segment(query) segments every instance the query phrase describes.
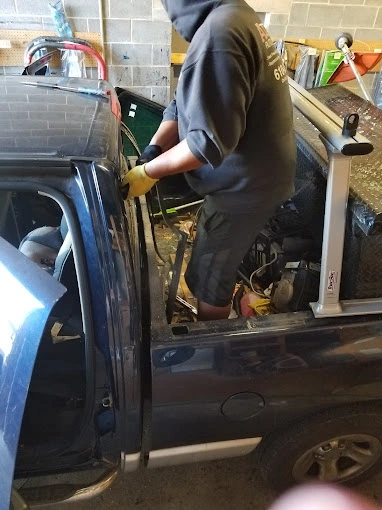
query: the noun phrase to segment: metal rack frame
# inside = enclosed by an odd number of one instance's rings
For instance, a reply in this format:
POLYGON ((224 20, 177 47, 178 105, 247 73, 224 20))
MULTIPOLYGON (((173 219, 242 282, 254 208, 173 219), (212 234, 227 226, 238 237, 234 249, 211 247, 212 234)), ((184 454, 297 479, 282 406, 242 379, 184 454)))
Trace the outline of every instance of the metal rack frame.
POLYGON ((344 244, 347 206, 349 192, 349 184, 352 160, 353 156, 365 155, 373 152, 373 145, 364 137, 356 132, 358 116, 355 112, 349 114, 344 121, 295 82, 289 78, 289 86, 293 104, 320 132, 320 137, 327 151, 329 164, 328 168, 321 267, 319 297, 317 302, 310 304, 316 318, 370 314, 377 314, 382 313, 382 298, 339 301, 344 244))

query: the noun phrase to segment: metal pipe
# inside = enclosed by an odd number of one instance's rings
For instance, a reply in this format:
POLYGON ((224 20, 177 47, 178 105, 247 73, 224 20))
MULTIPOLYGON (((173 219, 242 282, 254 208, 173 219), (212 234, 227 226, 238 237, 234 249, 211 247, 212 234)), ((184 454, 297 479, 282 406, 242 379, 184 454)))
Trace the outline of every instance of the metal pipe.
POLYGON ((327 184, 324 225, 324 232, 322 250, 320 284, 318 301, 310 304, 316 318, 377 314, 382 314, 382 298, 350 300, 339 301, 345 231, 346 213, 351 166, 351 158, 344 156, 334 149, 329 143, 325 143, 329 158, 328 180, 327 184))
MULTIPOLYGON (((362 91, 367 101, 373 103, 373 101, 369 93, 366 88, 362 78, 353 60, 354 59, 348 58, 348 64, 349 64, 362 91)), ((343 50, 346 56, 346 54, 344 48, 343 50)))
POLYGON ((312 306, 314 312, 316 316, 325 316, 340 315, 342 311, 339 299, 345 232, 346 216, 352 158, 343 156, 342 154, 334 150, 329 144, 325 144, 329 158, 329 163, 327 183, 322 250, 319 295, 318 302, 312 306))
POLYGON ((103 80, 107 80, 107 72, 106 65, 103 59, 99 53, 95 50, 86 42, 86 44, 76 42, 74 43, 69 40, 65 42, 52 42, 46 41, 36 44, 31 48, 27 52, 25 57, 30 63, 34 54, 39 50, 44 48, 48 48, 65 49, 79 51, 90 54, 97 60, 98 66, 99 79, 103 80))
POLYGON ((100 25, 100 35, 101 51, 101 55, 104 60, 106 64, 105 49, 104 45, 105 47, 104 22, 104 9, 103 0, 99 0, 98 5, 99 9, 100 25))
POLYGON ((343 52, 345 57, 344 62, 350 66, 357 81, 367 101, 368 101, 374 104, 372 99, 369 93, 366 88, 362 78, 355 64, 354 59, 355 57, 349 46, 353 45, 353 39, 350 34, 344 33, 339 36, 335 41, 336 46, 343 52))
MULTIPOLYGON (((56 36, 39 36, 28 43, 25 50, 24 55, 24 65, 30 64, 32 58, 29 54, 34 46, 39 45, 46 43, 77 43, 82 44, 90 48, 94 49, 91 43, 85 40, 78 38, 73 37, 73 38, 64 37, 56 36)), ((55 49, 53 45, 54 50, 55 49)))

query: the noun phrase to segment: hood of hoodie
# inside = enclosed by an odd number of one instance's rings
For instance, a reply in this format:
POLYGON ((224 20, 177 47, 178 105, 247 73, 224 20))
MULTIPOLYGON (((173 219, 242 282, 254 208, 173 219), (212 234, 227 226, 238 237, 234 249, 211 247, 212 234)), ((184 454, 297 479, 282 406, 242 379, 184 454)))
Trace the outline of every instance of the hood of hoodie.
POLYGON ((223 0, 162 0, 163 5, 175 29, 186 41, 190 42, 196 32, 210 13, 213 10, 221 4, 226 2, 223 0))

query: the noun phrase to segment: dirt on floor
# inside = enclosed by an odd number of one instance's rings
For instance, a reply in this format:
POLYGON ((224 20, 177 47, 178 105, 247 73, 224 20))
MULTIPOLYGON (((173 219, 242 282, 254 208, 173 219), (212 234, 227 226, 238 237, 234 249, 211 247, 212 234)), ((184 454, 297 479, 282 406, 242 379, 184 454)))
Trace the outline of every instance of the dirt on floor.
MULTIPOLYGON (((53 509, 93 510, 95 509, 106 510, 122 509, 157 510, 267 510, 277 495, 264 482, 259 473, 254 467, 253 456, 249 455, 245 457, 195 464, 148 470, 142 469, 134 473, 120 475, 111 487, 95 499, 80 502, 70 505, 60 505, 48 508, 53 509)), ((353 489, 382 506, 382 473, 353 489)), ((54 483, 54 477, 50 477, 50 483, 54 483)))

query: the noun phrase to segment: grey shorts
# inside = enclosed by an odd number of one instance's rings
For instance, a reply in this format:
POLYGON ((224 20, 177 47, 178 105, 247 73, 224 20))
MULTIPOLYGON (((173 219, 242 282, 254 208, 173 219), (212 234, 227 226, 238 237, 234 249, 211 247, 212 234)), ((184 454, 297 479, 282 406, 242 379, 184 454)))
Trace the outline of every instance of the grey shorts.
POLYGON ((261 208, 247 213, 233 213, 218 211, 212 206, 206 196, 198 224, 196 236, 190 261, 188 265, 185 277, 188 286, 197 299, 211 305, 221 307, 227 306, 231 301, 236 282, 236 272, 243 259, 253 244, 257 236, 268 220, 273 214, 276 208, 268 209, 261 208))

